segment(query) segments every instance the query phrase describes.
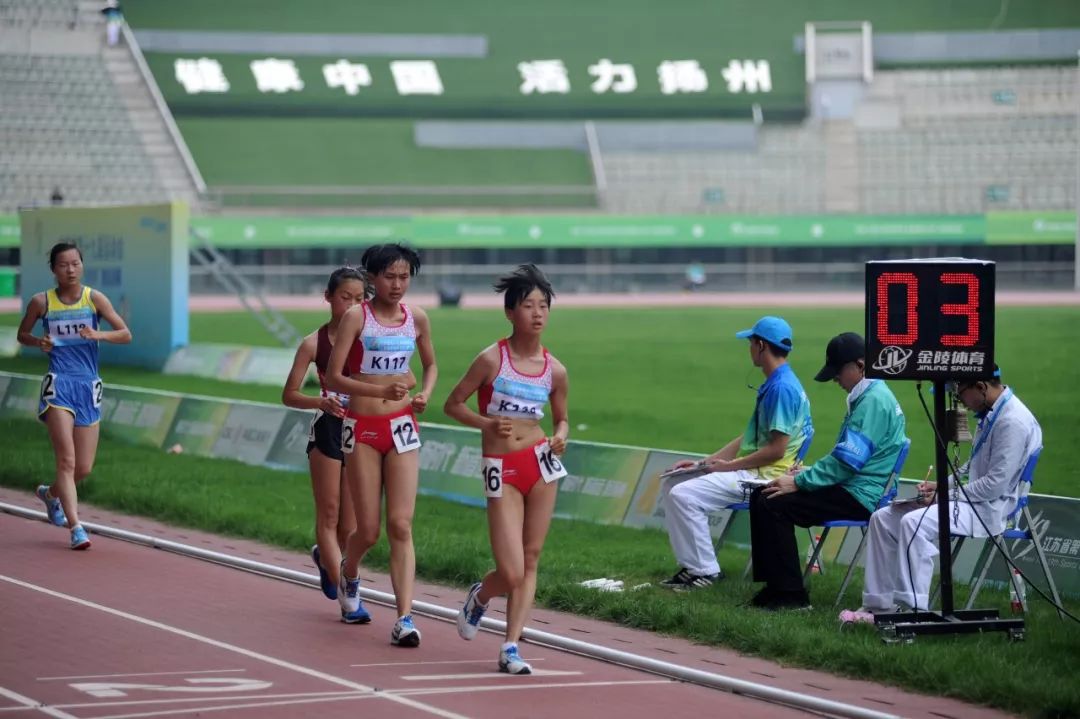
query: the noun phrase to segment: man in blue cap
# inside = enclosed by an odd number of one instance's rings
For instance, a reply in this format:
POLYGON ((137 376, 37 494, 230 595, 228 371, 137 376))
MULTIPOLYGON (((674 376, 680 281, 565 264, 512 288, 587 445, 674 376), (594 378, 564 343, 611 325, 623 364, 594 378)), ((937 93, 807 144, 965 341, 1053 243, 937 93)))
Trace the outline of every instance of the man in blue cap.
POLYGON ((676 574, 660 584, 678 591, 686 591, 709 586, 723 576, 713 547, 708 516, 728 505, 745 501, 748 494, 743 485, 754 483, 763 484, 786 473, 794 464, 799 449, 813 433, 808 398, 786 359, 793 346, 791 325, 779 317, 765 316, 750 329, 737 333, 736 337, 749 340, 749 353, 754 366, 760 368, 766 379, 758 389, 754 410, 746 429, 723 447, 699 462, 682 460, 671 468, 687 471, 666 479, 661 491, 661 502, 665 511, 665 522, 673 551, 680 568, 676 574), (693 474, 697 469, 708 473, 680 482, 677 478, 693 474))

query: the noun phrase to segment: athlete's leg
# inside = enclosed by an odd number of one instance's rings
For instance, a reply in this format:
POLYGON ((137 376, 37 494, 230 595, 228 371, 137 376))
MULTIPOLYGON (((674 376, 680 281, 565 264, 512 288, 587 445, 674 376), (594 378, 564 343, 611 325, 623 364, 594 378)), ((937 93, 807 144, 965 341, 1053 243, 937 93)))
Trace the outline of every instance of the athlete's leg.
POLYGON ((87 477, 92 471, 95 460, 99 442, 100 424, 96 423, 91 426, 73 427, 73 436, 75 451, 75 458, 74 481, 77 484, 87 477))
POLYGON ((496 567, 484 577, 476 599, 485 606, 492 597, 505 595, 520 585, 524 579, 525 567, 523 536, 525 505, 524 497, 517 488, 504 483, 501 497, 487 498, 487 510, 490 543, 496 567))
POLYGON ((382 488, 382 455, 371 446, 357 442, 351 454, 346 454, 346 474, 353 504, 356 528, 348 537, 345 548, 344 565, 346 577, 355 579, 359 574, 359 565, 364 555, 378 540, 380 529, 380 515, 382 488))
POLYGON ((49 491, 51 495, 59 499, 68 520, 68 528, 79 524, 75 483, 76 455, 74 432, 74 415, 67 410, 51 407, 45 411, 45 419, 55 456, 55 479, 49 491))
POLYGON ((392 449, 383 459, 384 488, 386 497, 386 522, 390 553, 390 573, 399 617, 411 614, 415 577, 415 554, 412 533, 412 528, 419 477, 419 451, 412 451, 401 454, 392 449))
POLYGON ((541 481, 534 485, 524 502, 524 524, 522 533, 524 568, 523 581, 511 591, 508 601, 506 641, 516 643, 519 638, 533 606, 537 581, 537 569, 540 556, 550 525, 557 497, 558 484, 541 481))
POLYGON ((315 535, 322 567, 332 582, 336 586, 339 580, 339 567, 341 560, 341 550, 338 540, 338 523, 340 507, 340 494, 342 470, 342 463, 323 454, 317 447, 313 447, 308 455, 310 472, 315 509, 315 535))
POLYGON ((356 528, 356 522, 353 504, 344 467, 344 462, 339 462, 339 514, 337 523, 336 536, 338 547, 343 551, 349 536, 356 528))

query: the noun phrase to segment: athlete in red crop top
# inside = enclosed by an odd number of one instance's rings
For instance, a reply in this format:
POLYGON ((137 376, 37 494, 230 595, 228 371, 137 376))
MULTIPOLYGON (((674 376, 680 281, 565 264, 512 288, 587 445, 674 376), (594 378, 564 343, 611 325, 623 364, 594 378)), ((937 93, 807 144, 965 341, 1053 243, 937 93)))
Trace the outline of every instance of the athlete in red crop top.
POLYGON ((543 273, 531 263, 498 280, 494 288, 504 294, 505 313, 513 329, 510 337, 489 347, 480 354, 447 399, 444 410, 447 415, 482 432, 482 476, 496 568, 470 589, 458 619, 459 635, 471 640, 478 631, 479 623, 491 597, 509 594, 505 642, 499 656, 499 670, 513 674, 531 674, 531 667, 519 656, 517 644, 533 603, 537 577, 537 566, 557 499, 557 479, 567 475, 559 458, 565 449, 569 428, 567 408, 568 380, 566 368, 541 345, 541 334, 547 322, 553 290, 543 273), (545 405, 550 403, 553 431, 549 438, 541 425, 545 405), (478 394, 479 414, 465 404, 474 393, 478 394))
POLYGON ((369 247, 361 260, 374 293, 372 299, 344 316, 326 371, 329 389, 351 395, 343 423, 342 443, 347 479, 354 502, 357 529, 348 539, 341 565, 338 598, 345 623, 365 623, 371 620, 359 597, 359 567, 361 559, 377 540, 380 530, 380 509, 385 491, 387 533, 390 546, 390 571, 399 616, 390 634, 393 645, 418 647, 421 635, 412 622, 411 610, 415 572, 415 560, 411 529, 419 480, 419 429, 415 414, 424 411, 438 376, 428 317, 423 311, 402 304, 412 278, 420 269, 420 259, 415 251, 398 243, 369 247), (423 379, 421 390, 410 398, 407 392, 417 384, 409 364, 414 353, 419 353, 423 379), (381 393, 373 395, 367 389, 378 387, 381 393))
POLYGON ((342 422, 349 397, 328 389, 326 382, 326 368, 341 320, 348 310, 363 301, 366 287, 362 272, 353 267, 342 267, 331 273, 324 296, 330 307, 330 320, 316 331, 305 337, 298 348, 282 393, 282 402, 289 407, 315 411, 309 429, 307 449, 316 516, 316 543, 312 548, 312 557, 319 572, 323 592, 329 599, 336 600, 341 552, 350 533, 355 530, 355 517, 343 471, 343 456, 341 448, 342 422), (316 367, 320 383, 320 395, 316 397, 304 394, 302 388, 312 362, 316 367))

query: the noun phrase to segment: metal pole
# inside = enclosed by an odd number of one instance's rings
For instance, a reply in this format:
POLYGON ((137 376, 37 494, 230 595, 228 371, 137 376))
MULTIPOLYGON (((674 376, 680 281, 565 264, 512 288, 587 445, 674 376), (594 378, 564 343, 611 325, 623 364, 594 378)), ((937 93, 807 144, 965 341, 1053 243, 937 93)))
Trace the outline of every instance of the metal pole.
MULTIPOLYGON (((531 642, 675 679, 834 716, 862 719, 900 719, 897 715, 885 713, 698 670, 536 630, 526 629, 522 638, 531 642)), ((131 542, 317 588, 319 584, 318 576, 137 533, 83 521, 82 526, 95 534, 131 542)), ((458 610, 415 600, 412 606, 417 613, 452 621, 456 620, 458 610)), ((0 502, 0 510, 21 517, 45 521, 47 517, 43 512, 0 502)), ((392 607, 396 602, 392 594, 361 588, 363 599, 392 607)), ((506 622, 484 618, 481 627, 500 633, 505 632, 506 622)))
POLYGON ((934 389, 934 417, 937 434, 941 441, 935 441, 935 460, 937 468, 937 500, 939 529, 941 613, 946 619, 952 615, 954 610, 953 597, 949 491, 948 482, 949 475, 946 443, 949 436, 946 417, 946 385, 944 381, 936 380, 933 385, 934 389))
POLYGON ((1077 53, 1076 86, 1076 122, 1075 126, 1076 146, 1076 175, 1074 189, 1075 229, 1074 258, 1074 291, 1080 291, 1080 49, 1077 53))

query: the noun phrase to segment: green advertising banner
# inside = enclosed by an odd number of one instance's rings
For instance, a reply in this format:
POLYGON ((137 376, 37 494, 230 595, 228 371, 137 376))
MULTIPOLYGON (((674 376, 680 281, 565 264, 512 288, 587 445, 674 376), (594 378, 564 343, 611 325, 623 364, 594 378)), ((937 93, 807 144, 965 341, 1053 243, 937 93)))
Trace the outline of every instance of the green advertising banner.
POLYGON ((308 467, 306 451, 310 430, 315 413, 311 411, 287 409, 278 432, 264 461, 267 465, 279 468, 300 471, 307 471, 308 467))
POLYGON ((254 384, 282 385, 291 368, 295 351, 287 348, 257 347, 216 343, 195 343, 178 349, 170 355, 162 372, 171 375, 189 375, 254 384))
MULTIPOLYGON (((179 444, 185 453, 231 459, 276 469, 307 470, 306 445, 312 413, 269 404, 193 396, 121 386, 107 387, 103 404, 103 430, 120 439, 142 445, 171 448, 179 444)), ((569 444, 563 461, 569 473, 560 483, 556 511, 557 517, 633 527, 662 529, 664 525, 660 473, 674 462, 692 455, 645 448, 573 441, 569 444)), ((479 433, 470 429, 422 423, 420 492, 474 506, 484 506, 479 433)), ((1080 597, 1080 500, 1032 494, 1031 509, 1036 524, 1044 534, 1043 547, 1060 592, 1080 597)), ((35 418, 41 381, 35 376, 0 372, 0 418, 35 418)), ((709 519, 714 539, 724 532, 725 542, 746 546, 749 542, 749 512, 715 512, 709 519)), ((830 532, 823 554, 825 572, 851 560, 861 532, 855 530, 830 532)), ((967 541, 955 565, 957 581, 968 582, 987 546, 986 540, 967 541)), ((1031 543, 1019 542, 1010 548, 1025 573, 1038 583, 1042 577, 1031 543)), ((1006 578, 999 560, 991 570, 990 580, 1002 584, 1006 578)), ((810 541, 807 532, 798 529, 797 538, 805 551, 810 541)), ((904 481, 902 495, 912 495, 916 481, 904 481)))
POLYGON ((105 385, 101 406, 102 420, 111 432, 115 431, 131 443, 162 446, 168 434, 182 399, 176 394, 158 394, 142 389, 115 388, 105 385))
POLYGON ((1006 245, 1029 244, 1073 244, 1077 238, 1077 229, 1076 214, 1072 212, 989 212, 986 217, 986 243, 1006 245))
MULTIPOLYGON (((360 247, 379 242, 402 240, 424 249, 459 248, 585 247, 836 246, 940 244, 1069 244, 1075 241, 1075 214, 1070 212, 993 212, 985 215, 811 216, 655 215, 458 215, 441 214, 391 217, 346 216, 338 217, 193 217, 192 226, 220 249, 266 249, 292 247, 360 247)), ((18 247, 18 227, 11 216, 0 216, 0 247, 18 247)))
POLYGON ((28 375, 18 375, 6 373, 0 373, 0 377, 4 377, 7 381, 0 405, 0 417, 7 418, 36 418, 39 405, 41 378, 28 375))
POLYGON ((184 396, 176 413, 174 421, 165 439, 164 446, 169 448, 177 446, 183 451, 202 456, 210 456, 229 411, 230 404, 212 398, 184 396))

